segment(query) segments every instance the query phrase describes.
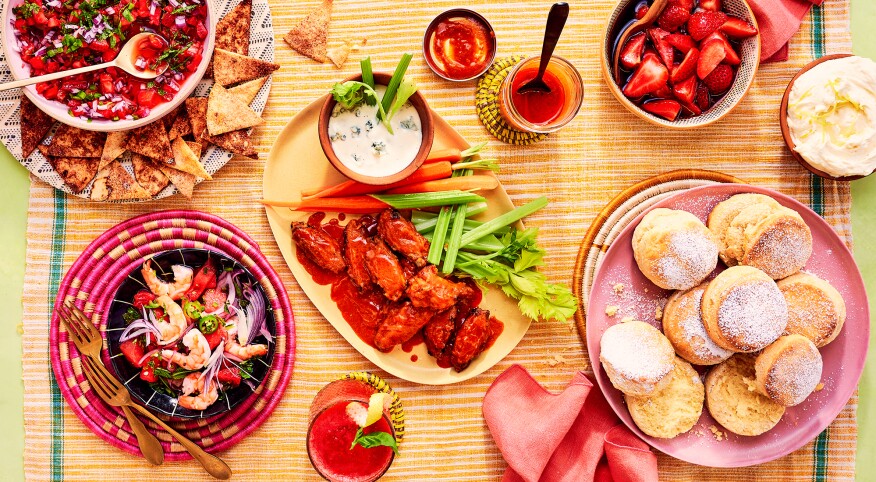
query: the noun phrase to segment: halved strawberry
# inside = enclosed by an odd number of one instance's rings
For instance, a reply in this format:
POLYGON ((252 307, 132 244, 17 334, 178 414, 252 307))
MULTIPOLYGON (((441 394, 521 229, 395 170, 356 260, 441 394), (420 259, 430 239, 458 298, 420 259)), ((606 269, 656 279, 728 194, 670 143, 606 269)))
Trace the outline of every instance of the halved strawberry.
POLYGON ((717 11, 722 11, 722 0, 700 0, 698 7, 704 10, 717 11))
POLYGON ((646 40, 645 33, 643 32, 632 36, 623 47, 620 58, 620 62, 622 66, 628 69, 632 69, 638 66, 641 62, 646 40))
POLYGON ((720 41, 712 40, 704 45, 699 57, 697 65, 697 75, 700 79, 704 79, 707 76, 723 61, 726 56, 724 48, 720 41))
POLYGON ((646 111, 659 116, 666 118, 667 120, 674 121, 677 117, 681 109, 681 104, 674 100, 667 100, 656 100, 647 102, 642 104, 642 108, 646 111))
POLYGON ((636 7, 635 14, 635 18, 638 20, 644 17, 647 13, 649 9, 649 7, 647 3, 641 3, 636 7))
POLYGON ((695 77, 691 76, 685 80, 673 84, 673 93, 676 99, 677 99, 684 105, 693 105, 696 97, 697 81, 695 77))
POLYGON ((638 98, 655 91, 666 85, 669 78, 669 72, 665 65, 663 65, 657 56, 652 54, 645 54, 641 63, 623 89, 623 93, 628 97, 633 98, 638 98))
POLYGON ((654 91, 651 95, 656 98, 670 99, 674 97, 672 90, 668 84, 663 84, 661 87, 654 91))
POLYGON ((720 28, 727 21, 727 16, 722 12, 718 12, 705 10, 701 10, 692 14, 688 22, 687 28, 688 32, 694 40, 699 41, 720 28))
POLYGON ((679 82, 688 78, 692 78, 696 72, 700 53, 698 49, 694 48, 689 50, 681 63, 675 67, 671 74, 671 79, 673 83, 679 82))
POLYGON ((727 91, 733 83, 735 73, 731 66, 724 64, 720 64, 707 76, 703 80, 703 82, 712 94, 720 94, 727 91))
POLYGON ((686 53, 693 48, 697 47, 697 43, 688 35, 675 33, 676 34, 671 34, 665 37, 664 41, 684 54, 688 54, 686 53))
POLYGON ((728 19, 718 28, 727 35, 734 38, 745 38, 753 36, 757 34, 758 30, 753 26, 741 19, 733 17, 728 17, 728 19))
POLYGON ((675 5, 680 6, 686 9, 690 13, 694 8, 694 0, 669 0, 668 5, 675 5))
POLYGON ((660 28, 652 28, 647 31, 665 66, 670 67, 674 64, 674 51, 672 46, 665 42, 665 39, 670 33, 660 28))
POLYGON ((701 82, 697 84, 696 99, 696 106, 702 111, 706 111, 710 107, 711 103, 711 99, 710 94, 707 87, 701 82))
POLYGON ((738 65, 741 63, 741 59, 725 35, 719 31, 715 31, 702 41, 702 46, 713 40, 721 42, 725 52, 725 59, 722 61, 731 65, 738 65))
POLYGON ((670 32, 677 30, 681 26, 685 24, 689 19, 691 15, 690 10, 678 5, 669 5, 661 13, 658 19, 658 25, 662 28, 670 32))

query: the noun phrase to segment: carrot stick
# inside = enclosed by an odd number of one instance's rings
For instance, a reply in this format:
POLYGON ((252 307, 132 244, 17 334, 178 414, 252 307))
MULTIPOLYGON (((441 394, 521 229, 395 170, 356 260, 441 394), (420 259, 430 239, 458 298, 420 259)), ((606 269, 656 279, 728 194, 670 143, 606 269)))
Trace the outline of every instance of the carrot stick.
POLYGON ((446 161, 453 163, 458 162, 465 158, 471 157, 479 153, 483 149, 486 144, 486 142, 479 144, 477 144, 465 150, 461 150, 457 148, 448 148, 431 151, 425 163, 430 163, 446 161))
POLYGON ((366 214, 380 211, 389 207, 387 203, 369 196, 353 196, 349 197, 319 198, 297 202, 265 200, 261 200, 261 204, 278 207, 287 207, 293 210, 300 211, 317 212, 321 211, 334 212, 341 212, 351 214, 366 214))
POLYGON ((403 180, 387 185, 370 185, 351 180, 323 189, 318 192, 311 194, 303 195, 302 199, 306 200, 327 197, 342 197, 383 192, 392 189, 410 184, 446 178, 450 177, 452 173, 451 163, 447 162, 441 162, 437 163, 424 165, 403 180))
POLYGON ((421 182, 400 187, 387 191, 388 194, 406 194, 455 190, 465 191, 478 190, 489 190, 494 189, 498 186, 498 182, 497 178, 487 175, 480 175, 478 176, 456 177, 452 178, 421 182))

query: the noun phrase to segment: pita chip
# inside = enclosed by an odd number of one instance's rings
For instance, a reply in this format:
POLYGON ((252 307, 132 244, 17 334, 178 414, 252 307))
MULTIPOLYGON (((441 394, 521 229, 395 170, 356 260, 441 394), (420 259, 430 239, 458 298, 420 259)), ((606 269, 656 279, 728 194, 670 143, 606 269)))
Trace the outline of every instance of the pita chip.
POLYGON ((341 45, 328 50, 327 52, 327 56, 336 67, 337 68, 342 68, 352 50, 353 46, 352 42, 346 42, 341 45))
MULTIPOLYGON (((164 166, 157 166, 162 172, 178 190, 182 194, 187 198, 191 198, 193 194, 193 190, 198 180, 194 175, 181 171, 164 166)), ((198 142, 185 142, 196 156, 200 157, 202 146, 198 142)))
POLYGON ((327 54, 327 38, 332 9, 332 0, 324 0, 320 6, 305 17, 288 32, 284 37, 285 42, 296 51, 318 62, 324 63, 328 61, 327 54))
POLYGON ((92 187, 90 199, 100 201, 131 200, 146 199, 151 197, 134 179, 122 165, 119 161, 115 161, 97 173, 92 187))
POLYGON ((268 76, 249 81, 228 89, 227 90, 246 104, 250 105, 266 83, 268 76))
POLYGON ((252 9, 252 0, 243 0, 216 24, 216 32, 215 47, 239 54, 244 55, 248 55, 250 42, 250 33, 252 9))
POLYGON ((49 161, 54 169, 62 179, 66 185, 68 185, 74 193, 79 193, 91 182, 98 170, 98 166, 100 162, 99 158, 56 157, 49 157, 49 161))
POLYGON ((215 84, 212 89, 208 100, 207 115, 207 130, 210 135, 219 135, 228 132, 253 127, 264 123, 263 119, 245 103, 237 97, 229 93, 222 85, 215 84))
POLYGON ((184 136, 192 133, 192 129, 191 124, 187 110, 183 104, 178 109, 177 115, 169 130, 168 136, 171 141, 176 138, 184 136))
POLYGON ((106 141, 104 145, 98 170, 102 170, 126 151, 126 147, 129 131, 119 131, 108 133, 106 141))
POLYGON ((20 125, 22 145, 22 158, 25 159, 29 157, 49 132, 55 122, 53 118, 36 107, 25 94, 21 95, 20 125))
POLYGON ((153 122, 142 127, 136 129, 130 132, 127 146, 127 150, 161 162, 169 162, 173 157, 173 153, 171 149, 168 135, 162 122, 153 122))
POLYGON ((251 80, 257 79, 268 75, 280 68, 279 64, 264 61, 232 52, 217 48, 214 52, 214 77, 215 81, 226 87, 251 80))
POLYGON ((253 145, 250 132, 244 130, 234 131, 216 136, 210 136, 207 131, 206 117, 207 109, 207 99, 194 97, 186 100, 186 106, 190 119, 194 136, 197 141, 199 139, 218 146, 233 153, 253 159, 258 159, 258 154, 253 145))
POLYGON ((106 139, 106 133, 79 129, 63 124, 56 132, 52 140, 43 153, 50 156, 63 157, 101 157, 106 139))
POLYGON ((167 166, 205 179, 212 180, 210 174, 205 171, 198 158, 182 138, 176 138, 172 144, 172 149, 174 156, 174 161, 166 163, 167 166))
POLYGON ((153 197, 164 189, 169 184, 169 180, 152 160, 138 154, 133 154, 131 159, 137 183, 148 193, 150 197, 153 197))

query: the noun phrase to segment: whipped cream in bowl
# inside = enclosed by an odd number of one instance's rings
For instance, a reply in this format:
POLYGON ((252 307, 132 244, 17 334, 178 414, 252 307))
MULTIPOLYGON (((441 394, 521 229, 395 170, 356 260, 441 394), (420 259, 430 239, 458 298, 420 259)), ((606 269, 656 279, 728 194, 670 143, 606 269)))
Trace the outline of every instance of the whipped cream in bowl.
POLYGON ((801 71, 791 83, 783 101, 783 133, 788 146, 805 166, 815 173, 824 177, 847 180, 868 175, 876 169, 876 62, 862 57, 843 55, 820 59, 801 71))

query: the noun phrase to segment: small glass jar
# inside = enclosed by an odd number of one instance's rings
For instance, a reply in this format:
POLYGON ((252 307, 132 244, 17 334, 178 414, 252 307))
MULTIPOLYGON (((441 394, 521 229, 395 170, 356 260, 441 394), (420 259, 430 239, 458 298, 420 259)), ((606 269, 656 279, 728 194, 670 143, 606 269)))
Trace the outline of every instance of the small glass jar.
MULTIPOLYGON (((371 396, 377 390, 369 384, 355 379, 342 379, 330 383, 318 393, 311 404, 306 444, 308 455, 312 465, 323 478, 330 481, 341 481, 372 482, 382 477, 394 461, 395 454, 389 447, 377 447, 366 449, 362 447, 355 447, 361 456, 370 453, 361 451, 381 451, 369 460, 356 460, 356 453, 349 445, 356 430, 351 420, 346 420, 345 407, 351 402, 357 402, 367 407, 371 396), (353 473, 345 471, 351 467, 363 468, 367 464, 372 469, 353 473)), ((376 427, 395 437, 395 431, 388 408, 384 408, 383 418, 375 423, 376 427)))
POLYGON ((549 97, 539 94, 527 94, 523 96, 516 94, 516 90, 534 77, 538 69, 540 57, 536 56, 525 59, 514 66, 503 81, 500 88, 498 99, 498 105, 501 116, 512 127, 520 131, 532 133, 548 133, 555 132, 573 120, 582 105, 583 97, 583 87, 580 75, 573 65, 562 57, 554 56, 549 60, 544 79, 552 89, 558 88, 562 90, 562 96, 555 93, 549 97), (543 107, 550 100, 550 110, 556 114, 542 120, 531 114, 533 108, 538 109, 543 107), (515 102, 522 103, 527 100, 523 97, 528 98, 529 103, 534 105, 515 105, 515 102))

